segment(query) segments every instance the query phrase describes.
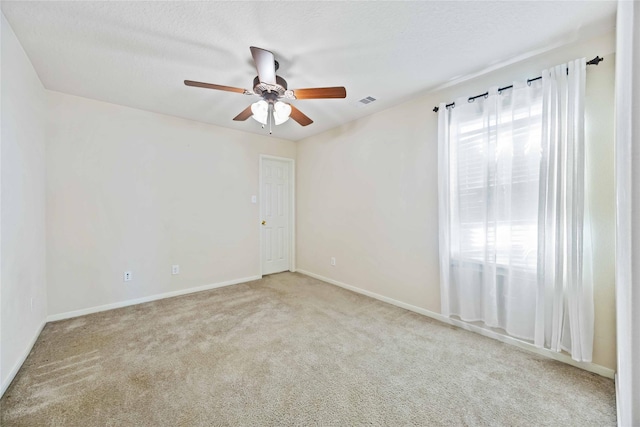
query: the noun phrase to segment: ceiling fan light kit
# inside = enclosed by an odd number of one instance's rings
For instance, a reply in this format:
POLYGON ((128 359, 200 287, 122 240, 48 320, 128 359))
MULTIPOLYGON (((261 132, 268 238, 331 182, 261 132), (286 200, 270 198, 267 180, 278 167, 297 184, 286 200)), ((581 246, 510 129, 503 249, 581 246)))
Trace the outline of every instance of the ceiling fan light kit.
POLYGON ((267 125, 270 109, 275 123, 275 125, 279 125, 285 122, 289 119, 292 110, 290 105, 280 101, 271 104, 264 100, 260 100, 251 105, 252 118, 254 119, 263 125, 267 125))
POLYGON ((275 74, 279 67, 272 52, 255 47, 250 48, 258 74, 253 83, 253 91, 245 89, 221 85, 185 80, 184 85, 233 92, 248 95, 256 95, 262 98, 249 106, 235 117, 233 121, 244 121, 250 117, 252 117, 264 126, 268 124, 271 134, 271 124, 279 125, 291 118, 302 126, 306 126, 314 122, 311 119, 291 104, 281 101, 281 99, 313 99, 346 98, 346 89, 342 87, 313 88, 289 90, 286 80, 275 74))

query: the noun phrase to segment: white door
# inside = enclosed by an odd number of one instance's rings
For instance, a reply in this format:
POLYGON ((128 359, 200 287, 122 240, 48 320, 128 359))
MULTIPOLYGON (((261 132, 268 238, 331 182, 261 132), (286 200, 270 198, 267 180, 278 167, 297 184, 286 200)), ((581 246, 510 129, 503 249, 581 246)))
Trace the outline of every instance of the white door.
POLYGON ((261 240, 262 248, 261 252, 262 270, 263 275, 290 270, 290 193, 291 189, 290 174, 290 162, 266 158, 261 158, 262 166, 262 186, 260 206, 261 216, 261 240))

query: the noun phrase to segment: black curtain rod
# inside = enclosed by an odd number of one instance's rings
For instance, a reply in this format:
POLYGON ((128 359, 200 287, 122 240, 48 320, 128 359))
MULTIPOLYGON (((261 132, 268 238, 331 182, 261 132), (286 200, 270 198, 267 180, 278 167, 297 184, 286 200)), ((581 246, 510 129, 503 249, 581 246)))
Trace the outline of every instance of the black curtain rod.
MULTIPOLYGON (((604 59, 598 56, 597 56, 591 60, 586 62, 586 65, 597 65, 604 59)), ((475 99, 488 96, 488 92, 468 98, 468 102, 473 102, 475 99)), ((534 81, 542 79, 542 75, 534 78, 527 80, 527 85, 534 81)), ((498 89, 498 93, 500 93, 504 90, 511 89, 513 85, 502 87, 498 89)), ((451 102, 453 103, 446 104, 445 109, 450 107, 455 106, 455 102, 451 102)), ((437 106, 433 108, 434 113, 439 111, 439 107, 437 106)), ((568 68, 567 71, 568 74, 568 68)))

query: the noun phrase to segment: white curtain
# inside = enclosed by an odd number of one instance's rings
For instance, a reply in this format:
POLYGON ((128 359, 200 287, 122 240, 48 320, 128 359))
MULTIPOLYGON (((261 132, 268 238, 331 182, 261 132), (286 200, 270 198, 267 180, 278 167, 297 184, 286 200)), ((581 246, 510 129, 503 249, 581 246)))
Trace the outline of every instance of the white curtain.
POLYGON ((535 344, 557 351, 568 350, 577 361, 591 361, 593 341, 593 297, 590 221, 585 186, 584 100, 586 64, 584 58, 544 71, 542 76, 544 96, 540 193, 538 260, 538 314, 536 324, 535 344))
POLYGON ((512 88, 499 93, 497 87, 490 88, 486 95, 470 102, 465 98, 456 100, 454 107, 447 108, 441 103, 439 112, 439 199, 442 311, 445 316, 455 315, 466 321, 482 322, 488 326, 503 329, 510 335, 556 351, 568 350, 576 360, 590 361, 593 332, 593 296, 589 267, 588 222, 585 212, 584 169, 585 161, 583 112, 584 108, 585 59, 543 71, 542 79, 529 82, 515 82, 512 88))

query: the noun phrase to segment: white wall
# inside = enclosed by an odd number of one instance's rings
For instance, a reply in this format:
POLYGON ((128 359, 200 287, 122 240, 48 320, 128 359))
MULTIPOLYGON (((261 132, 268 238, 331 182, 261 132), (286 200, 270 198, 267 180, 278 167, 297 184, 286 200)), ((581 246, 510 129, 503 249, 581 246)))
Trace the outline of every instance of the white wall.
POLYGON ((251 196, 258 194, 258 169, 260 153, 295 158, 295 146, 293 142, 233 130, 54 92, 48 92, 47 191, 47 276, 49 291, 49 314, 54 315, 222 282, 259 276, 259 204, 251 204, 251 196), (133 281, 124 283, 122 273, 127 270, 133 271, 133 281), (180 264, 180 275, 171 276, 171 264, 180 264))
POLYGON ((2 394, 26 357, 46 318, 47 312, 47 298, 45 264, 45 91, 29 60, 3 14, 1 20, 1 114, 0 179, 1 183, 0 236, 0 332, 1 339, 0 360, 0 377, 2 394))
POLYGON ((618 426, 640 426, 640 340, 640 224, 639 220, 640 206, 640 6, 637 2, 621 1, 618 4, 617 29, 616 112, 616 175, 617 229, 616 289, 617 307, 618 357, 617 388, 618 426))
POLYGON ((603 64, 588 69, 586 102, 587 142, 597 167, 588 179, 593 190, 597 269, 595 273, 596 326, 595 330, 594 363, 615 369, 614 242, 613 96, 614 74, 614 35, 610 34, 584 43, 562 48, 420 97, 384 111, 299 142, 297 153, 297 268, 302 270, 429 311, 440 313, 438 250, 437 167, 437 115, 431 110, 441 102, 482 93, 489 87, 539 75, 542 69, 582 56, 606 55, 603 64), (338 265, 330 267, 329 258, 336 257, 338 265))

